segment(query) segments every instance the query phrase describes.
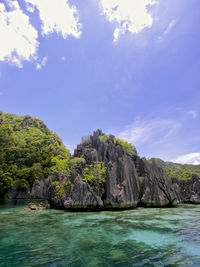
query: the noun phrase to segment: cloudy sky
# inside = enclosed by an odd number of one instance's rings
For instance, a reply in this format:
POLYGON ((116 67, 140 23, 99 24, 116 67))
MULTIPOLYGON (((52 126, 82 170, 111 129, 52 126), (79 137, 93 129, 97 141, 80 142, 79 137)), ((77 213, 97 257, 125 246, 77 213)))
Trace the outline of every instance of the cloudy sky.
POLYGON ((106 133, 110 133, 127 140, 135 145, 140 155, 148 157, 158 157, 168 160, 185 163, 200 164, 200 33, 199 29, 200 21, 200 0, 194 0, 17 0, 0 0, 0 110, 19 115, 28 114, 42 119, 50 129, 58 133, 68 148, 73 149, 81 140, 81 136, 85 136, 99 128, 106 133))

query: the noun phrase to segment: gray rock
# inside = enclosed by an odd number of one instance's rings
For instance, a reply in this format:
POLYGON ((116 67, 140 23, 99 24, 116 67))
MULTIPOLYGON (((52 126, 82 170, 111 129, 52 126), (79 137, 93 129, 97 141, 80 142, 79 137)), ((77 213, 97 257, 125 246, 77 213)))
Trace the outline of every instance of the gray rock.
POLYGON ((154 164, 150 164, 144 159, 143 159, 141 164, 143 165, 144 169, 142 175, 141 173, 142 179, 140 197, 140 202, 142 206, 171 206, 175 205, 179 202, 172 188, 171 181, 165 177, 164 172, 154 164))
POLYGON ((53 206, 59 206, 68 209, 116 209, 136 207, 140 205, 145 206, 168 206, 175 205, 178 201, 171 187, 171 183, 165 176, 162 170, 155 165, 149 165, 145 159, 140 159, 136 154, 130 155, 126 152, 120 144, 114 142, 114 137, 110 136, 106 142, 100 142, 99 137, 103 133, 100 131, 96 131, 90 138, 90 142, 79 145, 75 151, 74 157, 83 157, 86 161, 86 167, 95 161, 103 161, 107 169, 105 184, 101 185, 96 181, 92 183, 92 191, 90 187, 83 179, 82 171, 72 170, 71 180, 72 184, 67 187, 66 194, 62 195, 62 197, 57 197, 51 191, 51 202, 53 206))
POLYGON ((49 200, 52 207, 71 209, 117 209, 130 208, 138 206, 153 207, 173 206, 181 202, 200 203, 200 177, 194 176, 189 181, 182 181, 175 179, 171 180, 167 179, 162 169, 157 167, 154 163, 150 164, 143 158, 142 160, 136 153, 128 154, 118 142, 114 142, 114 136, 109 136, 106 141, 101 142, 99 138, 103 133, 98 130, 84 143, 77 146, 74 155, 76 157, 81 157, 85 159, 85 163, 78 167, 75 167, 71 172, 70 177, 66 177, 60 174, 55 173, 46 179, 42 178, 34 183, 31 193, 31 197, 44 198, 49 200), (100 183, 97 179, 89 183, 84 180, 83 173, 83 169, 96 161, 104 162, 107 169, 105 182, 100 183))
POLYGON ((192 175, 191 179, 184 181, 185 180, 172 179, 172 185, 177 198, 180 202, 189 203, 194 203, 199 204, 200 202, 200 177, 196 175, 192 175))

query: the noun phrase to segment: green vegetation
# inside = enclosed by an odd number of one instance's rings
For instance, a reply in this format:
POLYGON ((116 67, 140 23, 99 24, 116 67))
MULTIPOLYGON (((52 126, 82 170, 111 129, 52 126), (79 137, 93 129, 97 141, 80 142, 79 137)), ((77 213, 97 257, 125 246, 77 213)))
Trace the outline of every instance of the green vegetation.
POLYGON ((69 152, 63 144, 61 139, 54 133, 48 129, 44 123, 40 120, 29 116, 18 116, 11 114, 0 112, 0 196, 4 196, 13 185, 16 182, 18 182, 22 190, 26 191, 31 187, 35 180, 39 179, 42 175, 46 177, 53 172, 58 172, 65 175, 68 175, 72 164, 71 161, 71 156, 69 152))
POLYGON ((150 163, 154 163, 159 167, 163 169, 166 175, 169 179, 173 178, 177 178, 182 180, 186 180, 191 178, 192 174, 196 174, 200 176, 200 167, 199 165, 185 164, 181 164, 169 162, 165 162, 162 160, 158 158, 153 158, 147 161, 150 163))
POLYGON ((105 182, 106 176, 106 168, 104 164, 104 162, 94 161, 90 166, 85 168, 83 172, 84 178, 83 180, 87 182, 87 183, 91 183, 95 181, 97 181, 101 184, 103 184, 105 182))
POLYGON ((75 157, 71 159, 71 164, 72 168, 77 167, 82 167, 86 162, 84 158, 75 157))
POLYGON ((105 142, 109 139, 109 135, 104 134, 102 135, 101 135, 98 137, 100 141, 101 142, 105 142))
POLYGON ((57 197, 61 197, 62 195, 66 194, 67 187, 72 184, 71 183, 69 180, 67 183, 64 183, 59 181, 55 181, 50 184, 53 186, 55 185, 54 190, 55 194, 57 197))
POLYGON ((115 144, 117 143, 121 144, 122 148, 123 147, 127 154, 132 155, 130 156, 134 155, 137 155, 137 152, 135 146, 134 146, 130 144, 126 141, 122 139, 114 138, 114 142, 115 144))

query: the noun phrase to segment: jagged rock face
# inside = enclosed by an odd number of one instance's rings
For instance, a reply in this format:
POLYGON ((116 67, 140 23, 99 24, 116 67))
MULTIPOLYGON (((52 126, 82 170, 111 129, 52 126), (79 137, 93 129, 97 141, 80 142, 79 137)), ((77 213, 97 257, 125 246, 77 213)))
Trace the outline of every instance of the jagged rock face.
POLYGON ((59 194, 56 184, 58 182, 60 188, 69 181, 69 178, 55 174, 46 179, 42 179, 35 182, 31 194, 31 195, 49 199, 52 206, 55 207, 60 207, 68 209, 112 209, 136 207, 140 205, 147 206, 161 206, 172 205, 176 203, 176 197, 171 188, 170 182, 165 176, 162 170, 158 168, 154 165, 150 165, 145 159, 141 159, 136 155, 130 155, 126 153, 122 146, 118 143, 114 144, 114 137, 110 136, 105 142, 100 142, 99 136, 102 135, 101 131, 97 131, 91 138, 89 143, 79 145, 75 151, 74 157, 83 157, 86 161, 86 165, 78 169, 73 169, 70 178, 71 184, 67 186, 65 193, 59 194), (83 168, 89 165, 95 161, 102 161, 107 168, 105 181, 102 185, 96 180, 89 185, 86 181, 83 180, 83 168))
POLYGON ((102 135, 101 131, 97 131, 91 138, 91 143, 88 145, 80 144, 75 151, 75 157, 84 157, 86 161, 89 165, 94 161, 103 161, 107 168, 107 172, 105 186, 105 194, 98 195, 102 200, 103 204, 105 208, 113 208, 134 207, 138 204, 139 198, 140 187, 140 183, 135 166, 133 158, 126 153, 120 144, 114 144, 113 140, 114 136, 110 136, 106 142, 100 142, 99 136, 102 135))
POLYGON ((196 175, 193 175, 192 178, 186 181, 182 180, 174 179, 172 179, 172 183, 174 191, 179 202, 192 203, 200 204, 200 177, 196 175))
POLYGON ((144 159, 142 159, 142 163, 141 164, 144 168, 141 174, 141 181, 142 179, 141 190, 140 201, 142 206, 164 206, 168 205, 171 206, 175 205, 179 202, 178 201, 172 187, 171 181, 165 177, 163 171, 154 164, 150 164, 144 159))
POLYGON ((56 207, 70 209, 110 209, 127 208, 139 206, 173 206, 180 202, 200 203, 200 178, 194 175, 191 180, 185 181, 174 179, 171 180, 167 179, 162 169, 153 164, 149 164, 146 159, 142 159, 136 155, 129 155, 119 143, 114 143, 114 137, 110 136, 106 141, 102 142, 98 138, 103 133, 97 130, 90 139, 89 143, 79 145, 75 151, 74 156, 84 158, 86 162, 82 167, 75 168, 72 170, 70 178, 55 173, 48 178, 39 180, 34 183, 31 193, 32 197, 44 198, 50 200, 51 206, 56 207), (104 162, 106 169, 106 178, 104 183, 100 183, 97 179, 88 184, 84 179, 83 174, 83 169, 96 161, 104 162))

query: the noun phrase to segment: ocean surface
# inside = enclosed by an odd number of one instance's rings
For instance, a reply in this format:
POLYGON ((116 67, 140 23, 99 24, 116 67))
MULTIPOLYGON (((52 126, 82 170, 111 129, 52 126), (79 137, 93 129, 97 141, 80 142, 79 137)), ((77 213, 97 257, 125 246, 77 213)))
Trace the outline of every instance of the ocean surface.
POLYGON ((103 267, 118 266, 122 267, 137 266, 200 266, 200 205, 181 205, 175 208, 151 208, 147 209, 143 208, 115 212, 111 211, 101 212, 68 212, 61 210, 25 211, 23 205, 4 205, 0 205, 0 266, 5 267, 38 266, 57 266, 86 267, 96 266, 103 267))

